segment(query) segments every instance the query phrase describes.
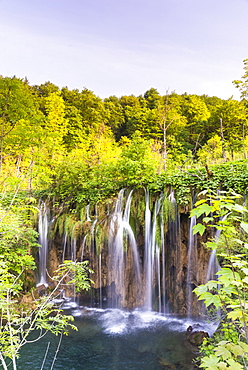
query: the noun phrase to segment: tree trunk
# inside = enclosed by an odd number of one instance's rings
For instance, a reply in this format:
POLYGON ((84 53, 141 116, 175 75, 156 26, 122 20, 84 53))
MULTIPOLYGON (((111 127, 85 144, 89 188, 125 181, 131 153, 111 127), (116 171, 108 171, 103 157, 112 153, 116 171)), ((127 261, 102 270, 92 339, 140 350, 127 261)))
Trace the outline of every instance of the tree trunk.
POLYGON ((225 143, 224 137, 223 128, 222 118, 220 118, 220 132, 222 144, 222 156, 225 161, 226 161, 225 143))
POLYGON ((244 123, 242 123, 242 135, 243 149, 244 159, 247 159, 247 155, 245 147, 245 130, 244 123))

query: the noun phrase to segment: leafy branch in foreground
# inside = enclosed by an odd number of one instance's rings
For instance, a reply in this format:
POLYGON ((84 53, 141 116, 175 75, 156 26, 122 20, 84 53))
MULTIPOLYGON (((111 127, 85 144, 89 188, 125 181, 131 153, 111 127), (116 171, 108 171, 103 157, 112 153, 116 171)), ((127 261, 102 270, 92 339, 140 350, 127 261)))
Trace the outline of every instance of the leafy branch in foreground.
POLYGON ((66 284, 75 285, 75 292, 79 292, 83 290, 89 290, 91 286, 91 284, 95 284, 94 283, 89 277, 89 273, 93 273, 93 270, 88 267, 88 261, 78 262, 71 261, 69 260, 65 260, 63 264, 61 264, 57 270, 55 272, 56 275, 52 277, 55 280, 59 279, 63 279, 67 276, 70 280, 66 284))
POLYGON ((201 217, 201 221, 194 227, 194 233, 200 233, 201 235, 209 228, 213 228, 221 232, 220 238, 211 240, 206 244, 211 248, 217 250, 217 254, 220 255, 223 261, 223 265, 217 273, 217 279, 208 281, 205 285, 200 285, 194 290, 199 300, 203 300, 207 307, 213 307, 217 310, 221 310, 222 316, 219 328, 213 338, 204 342, 201 348, 201 352, 206 355, 201 358, 200 367, 208 370, 229 369, 237 370, 242 369, 246 369, 248 365, 248 329, 247 325, 248 321, 248 263, 247 259, 248 255, 248 224, 244 221, 248 211, 246 207, 240 205, 236 202, 241 196, 232 192, 228 194, 224 192, 218 194, 214 194, 206 191, 200 195, 208 195, 206 199, 202 199, 195 204, 196 208, 192 210, 191 216, 201 217), (230 338, 228 330, 230 323, 237 334, 230 338))
POLYGON ((90 281, 88 277, 89 270, 85 263, 80 263, 69 261, 65 261, 67 262, 58 269, 58 274, 55 278, 57 286, 46 296, 36 298, 34 297, 27 307, 20 305, 20 299, 22 287, 20 283, 20 275, 16 276, 10 273, 7 263, 1 262, 0 265, 0 312, 1 316, 0 339, 0 361, 4 369, 7 370, 8 366, 8 361, 12 362, 13 370, 17 369, 16 359, 18 358, 21 347, 28 343, 37 341, 43 337, 48 331, 56 335, 62 334, 67 335, 69 327, 77 331, 77 326, 72 324, 73 316, 63 314, 62 310, 54 306, 54 299, 60 295, 60 291, 63 281, 66 279, 69 284, 76 284, 78 290, 89 289, 90 285, 90 281), (35 339, 30 340, 30 335, 33 331, 36 335, 35 339))

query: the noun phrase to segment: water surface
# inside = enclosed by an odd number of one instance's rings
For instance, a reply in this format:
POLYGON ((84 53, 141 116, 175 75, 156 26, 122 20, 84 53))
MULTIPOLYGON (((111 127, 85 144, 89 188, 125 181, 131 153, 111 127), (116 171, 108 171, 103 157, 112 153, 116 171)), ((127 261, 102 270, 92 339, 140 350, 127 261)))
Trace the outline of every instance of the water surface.
MULTIPOLYGON (((49 334, 37 343, 29 344, 22 348, 21 357, 18 361, 18 369, 25 370, 41 369, 44 361, 43 370, 53 369, 74 370, 153 370, 166 369, 189 370, 194 369, 192 361, 196 354, 185 337, 185 333, 188 326, 194 324, 193 320, 168 315, 164 315, 149 311, 136 310, 131 313, 116 309, 105 309, 107 310, 75 307, 72 311, 78 331, 70 331, 69 335, 63 338, 53 366, 53 363, 59 341, 59 337, 49 334), (45 360, 46 350, 48 355, 45 360)), ((214 329, 211 325, 203 324, 205 329, 211 334, 214 329)))

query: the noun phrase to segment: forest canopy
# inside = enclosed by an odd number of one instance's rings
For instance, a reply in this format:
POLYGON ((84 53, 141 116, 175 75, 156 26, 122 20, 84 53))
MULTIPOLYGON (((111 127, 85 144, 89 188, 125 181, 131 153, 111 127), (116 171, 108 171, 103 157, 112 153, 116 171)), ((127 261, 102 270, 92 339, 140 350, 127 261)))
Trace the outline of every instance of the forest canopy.
POLYGON ((114 193, 123 186, 149 186, 155 189, 172 174, 182 178, 187 170, 204 168, 204 175, 193 175, 204 180, 209 180, 209 166, 234 161, 246 161, 248 147, 247 124, 247 62, 244 63, 245 74, 241 79, 233 82, 241 91, 241 101, 232 99, 225 100, 215 97, 193 95, 185 93, 181 95, 167 90, 163 96, 153 87, 140 96, 131 95, 118 97, 111 96, 103 100, 86 88, 81 91, 65 87, 61 88, 48 81, 40 85, 31 86, 27 80, 14 77, 0 77, 0 175, 2 190, 14 191, 19 190, 28 191, 30 195, 41 192, 60 198, 64 201, 86 203, 97 200, 114 193))

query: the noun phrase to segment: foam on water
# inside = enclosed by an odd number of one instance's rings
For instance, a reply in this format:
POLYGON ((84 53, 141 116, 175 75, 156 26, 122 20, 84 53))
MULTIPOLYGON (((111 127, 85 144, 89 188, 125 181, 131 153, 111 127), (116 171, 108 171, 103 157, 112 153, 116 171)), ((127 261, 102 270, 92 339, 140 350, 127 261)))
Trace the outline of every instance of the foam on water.
POLYGON ((167 331, 186 332, 187 328, 196 324, 199 326, 199 330, 203 330, 208 332, 210 336, 213 334, 217 327, 218 323, 211 323, 204 320, 195 320, 188 317, 183 317, 166 314, 162 314, 155 311, 136 309, 130 312, 119 309, 111 309, 91 308, 77 305, 76 302, 68 301, 63 304, 63 309, 70 310, 70 314, 77 318, 84 317, 92 317, 97 320, 100 324, 104 333, 112 335, 120 335, 146 329, 155 330, 159 327, 163 327, 167 331))

